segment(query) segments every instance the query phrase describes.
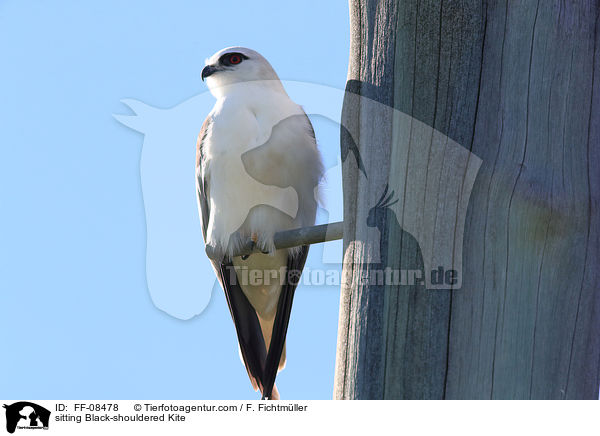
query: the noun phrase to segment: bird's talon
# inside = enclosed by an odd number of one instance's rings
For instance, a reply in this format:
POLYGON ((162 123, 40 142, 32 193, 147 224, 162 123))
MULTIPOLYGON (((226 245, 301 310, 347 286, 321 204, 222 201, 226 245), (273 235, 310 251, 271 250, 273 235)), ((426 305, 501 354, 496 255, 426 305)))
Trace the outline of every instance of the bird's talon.
MULTIPOLYGON (((255 240, 251 238, 249 242, 249 246, 250 250, 254 250, 256 243, 256 241, 255 240)), ((242 255, 241 258, 243 260, 247 260, 250 255, 251 254, 246 254, 248 255, 242 255)), ((254 238, 254 233, 253 236, 254 238)))

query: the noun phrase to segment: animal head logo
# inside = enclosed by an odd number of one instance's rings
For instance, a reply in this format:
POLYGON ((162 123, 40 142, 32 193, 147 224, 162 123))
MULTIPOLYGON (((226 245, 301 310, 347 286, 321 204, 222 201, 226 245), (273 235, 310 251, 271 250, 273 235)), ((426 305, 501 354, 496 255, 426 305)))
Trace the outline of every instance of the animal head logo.
MULTIPOLYGON (((360 177, 367 179, 379 201, 362 216, 356 217, 357 229, 356 242, 371 240, 369 262, 381 262, 380 233, 383 215, 394 216, 397 223, 417 240, 422 253, 425 272, 426 288, 432 289, 449 287, 432 283, 427 272, 439 267, 456 270, 460 273, 453 289, 461 288, 462 240, 468 202, 481 160, 462 146, 433 128, 406 114, 378 102, 328 86, 292 81, 281 81, 292 99, 300 103, 311 119, 320 118, 332 121, 344 138, 340 161, 326 163, 327 178, 341 180, 341 165, 354 165, 360 177), (349 95, 361 107, 383 119, 389 119, 394 128, 390 175, 379 175, 367 166, 358 149, 358 126, 340 125, 342 103, 349 95), (427 171, 417 171, 423 161, 428 162, 427 171), (377 179, 384 181, 377 190, 377 179)), ((158 308, 179 319, 188 319, 202 312, 208 304, 213 289, 219 289, 216 280, 200 290, 198 277, 213 277, 212 267, 205 253, 197 207, 194 167, 196 139, 204 118, 215 102, 211 94, 207 91, 168 109, 156 108, 132 99, 122 100, 136 115, 113 115, 122 124, 144 134, 140 163, 140 172, 147 228, 146 275, 151 298, 158 308)), ((333 254, 324 244, 322 263, 342 263, 338 252, 333 254)), ((336 196, 341 197, 341 186, 337 186, 336 196)))
MULTIPOLYGON (((155 305, 169 314, 181 319, 188 319, 202 312, 209 302, 212 289, 218 289, 218 282, 212 279, 213 275, 212 267, 204 252, 204 245, 198 215, 194 169, 196 139, 205 116, 214 104, 214 97, 207 91, 191 98, 172 108, 160 109, 132 99, 122 100, 136 115, 114 115, 116 120, 144 135, 140 164, 141 183, 146 217, 147 242, 146 259, 146 274, 149 291, 155 305), (199 287, 198 277, 211 277, 211 286, 199 287)), ((331 122, 329 127, 334 128, 334 121, 339 120, 344 91, 329 87, 298 82, 283 82, 293 99, 303 103, 304 110, 314 122, 315 118, 331 122)), ((341 199, 341 161, 336 157, 325 161, 326 179, 337 184, 334 191, 331 184, 317 187, 316 197, 331 196, 341 199)), ((336 253, 328 247, 323 249, 322 262, 340 264, 339 245, 336 253)), ((240 155, 238 173, 246 176, 247 183, 257 184, 262 182, 251 174, 247 174, 240 155)), ((291 209, 280 203, 271 205, 292 217, 296 213, 297 203, 290 201, 291 209)), ((290 188, 271 186, 274 191, 286 191, 284 197, 296 197, 296 192, 290 188)), ((326 220, 329 212, 325 206, 319 210, 319 215, 326 220)), ((232 217, 232 227, 244 220, 245 216, 232 217)), ((245 212, 255 204, 247 204, 243 208, 245 212)))
POLYGON ((22 401, 23 402, 17 402, 10 405, 2 405, 6 410, 6 428, 9 433, 14 433, 17 428, 23 428, 34 429, 39 428, 48 429, 50 416, 51 412, 45 408, 34 403, 22 401))

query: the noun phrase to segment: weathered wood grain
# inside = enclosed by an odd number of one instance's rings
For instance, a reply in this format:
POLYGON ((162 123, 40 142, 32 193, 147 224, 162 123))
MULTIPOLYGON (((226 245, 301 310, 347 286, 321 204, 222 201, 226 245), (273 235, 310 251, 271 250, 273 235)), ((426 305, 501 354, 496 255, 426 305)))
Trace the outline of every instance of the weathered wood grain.
MULTIPOLYGON (((456 0, 350 0, 351 44, 347 91, 342 119, 344 147, 353 138, 359 147, 367 177, 361 174, 352 156, 343 162, 344 200, 344 260, 334 398, 597 398, 600 379, 600 70, 599 2, 595 0, 568 1, 456 0), (402 228, 402 220, 392 214, 380 217, 381 232, 373 232, 365 221, 386 185, 398 186, 402 155, 397 152, 400 134, 391 111, 376 109, 358 95, 402 112, 446 135, 483 160, 468 203, 462 251, 462 287, 457 290, 426 290, 422 283, 411 286, 366 283, 360 278, 380 268, 413 269, 424 268, 419 242, 402 228)), ((431 171, 431 159, 410 166, 413 171, 431 171)), ((410 138, 408 147, 419 154, 419 141, 410 138)))

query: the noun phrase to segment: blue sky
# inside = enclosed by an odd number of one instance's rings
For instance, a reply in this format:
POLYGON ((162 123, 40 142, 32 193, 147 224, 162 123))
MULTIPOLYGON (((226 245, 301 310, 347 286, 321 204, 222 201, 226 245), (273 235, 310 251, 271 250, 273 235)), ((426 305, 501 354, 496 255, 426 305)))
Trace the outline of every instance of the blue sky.
MULTIPOLYGON (((0 100, 0 277, 0 339, 6 351, 0 365, 0 397, 25 399, 105 399, 150 398, 193 399, 257 398, 239 359, 235 334, 222 292, 217 288, 201 314, 177 312, 183 308, 201 305, 188 294, 161 292, 166 301, 158 302, 149 291, 146 272, 147 220, 140 165, 145 136, 119 123, 112 114, 132 114, 120 100, 135 99, 155 108, 174 108, 207 91, 199 76, 205 59, 220 48, 240 44, 261 51, 283 79, 343 89, 346 81, 349 36, 347 2, 292 2, 174 1, 160 5, 140 1, 122 2, 29 1, 6 0, 0 3, 0 100)), ((288 339, 288 366, 277 378, 282 398, 332 398, 339 297, 339 287, 302 286, 297 290, 288 339)), ((335 124, 318 117, 314 122, 324 159, 330 168, 339 154, 339 130, 335 124)), ((333 176, 328 187, 327 210, 340 220, 341 205, 339 180, 333 176)), ((200 270, 193 281, 187 279, 181 288, 197 285, 199 295, 210 294, 215 277, 200 270)), ((320 265, 323 246, 313 248, 307 267, 320 265)), ((320 96, 296 94, 298 103, 318 105, 320 96)), ((198 129, 211 106, 198 108, 198 129)), ((174 259, 190 258, 187 251, 176 251, 174 259)), ((191 156, 196 144, 189 143, 191 156)), ((152 183, 152 172, 145 180, 152 183)))

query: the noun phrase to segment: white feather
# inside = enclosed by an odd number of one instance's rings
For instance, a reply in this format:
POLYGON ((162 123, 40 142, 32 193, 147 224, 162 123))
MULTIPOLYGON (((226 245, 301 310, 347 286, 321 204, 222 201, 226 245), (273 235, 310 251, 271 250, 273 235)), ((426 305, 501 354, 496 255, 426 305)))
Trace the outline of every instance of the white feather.
MULTIPOLYGON (((289 257, 300 253, 300 247, 284 250, 274 250, 273 236, 277 231, 314 225, 317 205, 316 188, 323 175, 323 167, 310 122, 301 107, 290 99, 270 64, 259 53, 240 47, 232 47, 219 52, 207 60, 207 65, 217 66, 222 55, 229 51, 244 54, 247 58, 233 68, 220 66, 216 73, 208 76, 207 85, 217 101, 209 116, 208 128, 201 139, 201 165, 198 169, 197 180, 204 188, 210 213, 206 225, 206 242, 217 255, 231 257, 234 267, 262 271, 262 278, 271 278, 257 283, 244 283, 244 277, 237 273, 241 288, 256 312, 265 344, 269 347, 280 294, 289 257), (246 259, 231 255, 252 236, 257 236, 257 246, 271 255, 255 254, 246 259)), ((278 369, 285 365, 285 343, 278 369)), ((280 398, 275 385, 271 398, 280 398)), ((251 377, 253 385, 257 388, 256 380, 251 377)))
MULTIPOLYGON (((315 209, 309 205, 314 203, 314 183, 309 192, 297 192, 303 185, 300 179, 307 176, 318 181, 322 174, 322 164, 310 126, 302 108, 289 98, 273 70, 265 75, 267 80, 238 81, 233 83, 231 77, 216 79, 209 77, 208 82, 211 91, 218 99, 210 115, 211 123, 203 144, 204 161, 202 178, 206 181, 210 212, 207 230, 207 242, 215 252, 230 255, 253 234, 258 236, 258 244, 261 249, 271 252, 273 248, 273 234, 278 231, 313 224, 315 209), (248 165, 268 178, 270 172, 284 172, 290 183, 286 188, 258 181, 256 175, 249 173, 248 165), (262 162, 243 162, 244 153, 270 142, 270 152, 262 162), (318 174, 313 174, 315 169, 307 168, 302 164, 314 162, 318 174), (310 202, 305 201, 307 196, 312 197, 310 202), (278 131, 274 132, 275 126, 281 126, 278 131), (273 162, 277 163, 278 168, 273 168, 273 162)), ((263 65, 259 68, 254 67, 250 71, 264 71, 268 69, 263 65)))

